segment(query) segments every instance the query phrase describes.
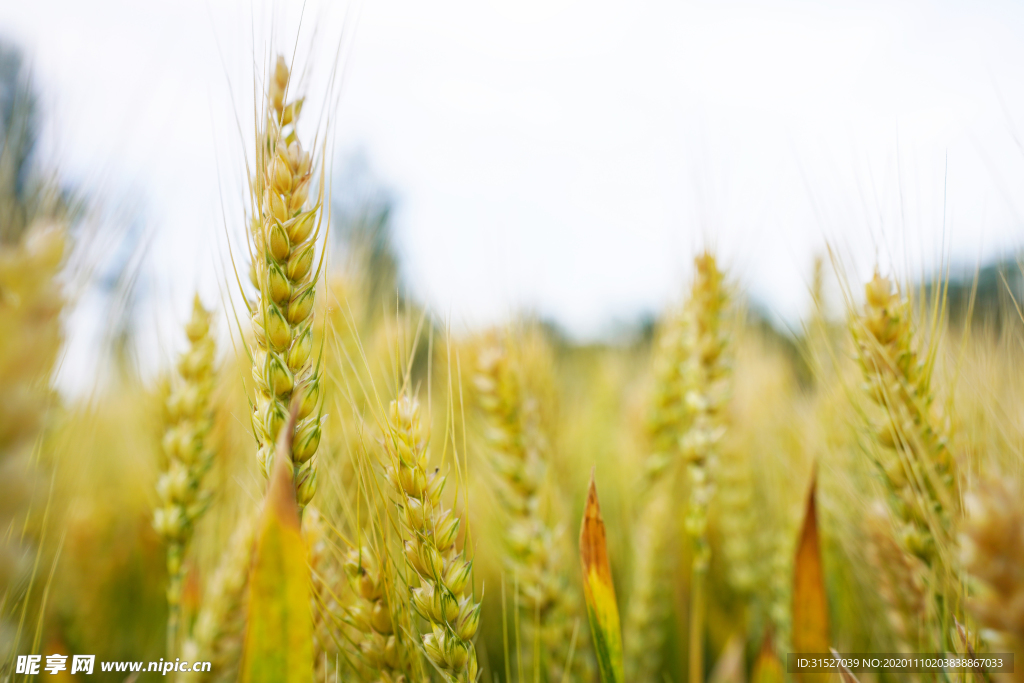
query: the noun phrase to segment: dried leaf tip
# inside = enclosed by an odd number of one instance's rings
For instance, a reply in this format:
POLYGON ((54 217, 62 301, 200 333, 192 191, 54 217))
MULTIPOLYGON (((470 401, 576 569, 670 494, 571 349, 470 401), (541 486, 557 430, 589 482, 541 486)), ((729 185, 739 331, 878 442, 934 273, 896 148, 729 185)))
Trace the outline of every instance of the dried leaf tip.
POLYGON ((817 477, 816 470, 812 474, 810 491, 808 495, 805 515, 798 543, 794 566, 792 646, 795 653, 827 653, 830 646, 828 604, 821 555, 821 548, 817 521, 816 486, 817 477))
POLYGON ((593 468, 580 532, 580 553, 584 582, 584 590, 590 627, 602 683, 621 683, 624 679, 620 621, 607 551, 606 532, 597 494, 593 468))
POLYGON ((595 474, 592 468, 591 478, 588 490, 580 536, 580 549, 582 565, 586 576, 596 572, 608 586, 612 583, 607 553, 605 527, 601 513, 596 487, 595 474))

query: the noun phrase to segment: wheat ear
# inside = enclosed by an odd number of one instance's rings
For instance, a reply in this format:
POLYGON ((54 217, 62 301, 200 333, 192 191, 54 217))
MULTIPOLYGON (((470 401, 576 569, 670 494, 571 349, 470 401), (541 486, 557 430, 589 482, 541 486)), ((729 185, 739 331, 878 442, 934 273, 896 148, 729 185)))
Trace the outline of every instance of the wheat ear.
POLYGON ((686 521, 686 530, 693 543, 691 578, 689 665, 689 679, 691 683, 703 682, 703 639, 705 600, 705 583, 710 557, 707 529, 707 513, 714 489, 712 477, 715 471, 719 443, 725 432, 722 410, 726 402, 728 386, 726 380, 728 366, 723 356, 728 340, 723 323, 725 305, 728 301, 721 273, 713 256, 707 252, 696 259, 696 275, 687 309, 688 320, 687 343, 688 350, 684 376, 686 387, 685 402, 692 419, 681 444, 689 478, 690 495, 686 521))
POLYGON ((191 346, 178 360, 178 380, 164 403, 166 427, 162 441, 165 464, 157 484, 160 505, 154 512, 154 527, 167 546, 168 587, 167 592, 168 613, 167 642, 168 656, 173 657, 176 652, 181 610, 183 559, 193 534, 194 524, 207 508, 211 493, 202 486, 203 478, 213 462, 213 452, 207 439, 213 424, 211 397, 214 381, 215 344, 210 329, 210 313, 203 307, 198 295, 194 299, 191 319, 184 327, 191 346))
POLYGON ((624 651, 627 680, 639 683, 652 683, 660 680, 666 621, 671 613, 672 603, 665 597, 671 586, 674 567, 671 537, 675 508, 668 483, 662 482, 649 493, 649 499, 637 521, 633 547, 634 561, 631 596, 626 614, 624 651))
POLYGON ((270 472, 278 433, 286 423, 292 401, 298 404, 298 416, 291 450, 296 496, 301 511, 311 500, 317 487, 316 453, 321 437, 320 397, 322 368, 313 358, 313 308, 316 280, 313 266, 323 204, 322 182, 313 205, 308 201, 312 182, 312 158, 299 141, 294 127, 302 108, 302 99, 289 101, 289 70, 282 56, 278 58, 270 81, 267 116, 260 134, 254 183, 252 233, 254 253, 251 276, 260 296, 252 307, 252 322, 255 335, 252 371, 256 392, 252 421, 258 444, 258 459, 265 476, 270 472))
POLYGON ((255 516, 246 516, 241 519, 231 537, 220 562, 204 591, 204 599, 202 607, 197 615, 191 639, 185 642, 182 649, 183 658, 193 661, 199 660, 210 661, 212 665, 210 673, 199 678, 204 681, 235 681, 239 671, 247 609, 249 577, 256 531, 255 516))
MULTIPOLYGON (((965 497, 966 519, 960 533, 962 562, 978 591, 968 602, 969 609, 982 627, 996 632, 1019 656, 1024 650, 1024 510, 1020 491, 1004 480, 988 479, 977 486, 965 497)), ((1024 677, 1018 674, 1018 680, 1024 677)))
MULTIPOLYGON (((529 394, 522 374, 527 370, 509 348, 508 340, 493 332, 484 340, 473 379, 479 405, 485 421, 485 435, 493 476, 492 480, 500 510, 506 548, 505 560, 508 570, 517 578, 528 629, 539 626, 548 681, 562 681, 570 649, 575 613, 559 556, 555 533, 540 512, 549 454, 548 442, 541 425, 541 407, 537 399, 529 394)), ((578 651, 573 654, 573 671, 582 681, 593 677, 593 669, 585 653, 578 651)), ((535 640, 528 631, 526 642, 531 643, 535 640)))
POLYGON ((690 420, 684 398, 686 389, 683 375, 688 355, 688 320, 686 307, 673 311, 667 316, 656 339, 652 368, 654 379, 646 425, 647 437, 652 451, 645 460, 645 472, 650 482, 654 483, 661 480, 667 469, 679 463, 680 441, 690 420))
POLYGON ((329 681, 338 674, 334 667, 340 639, 335 628, 341 620, 342 607, 338 601, 343 581, 341 563, 328 540, 328 526, 322 518, 318 509, 311 505, 305 509, 301 522, 302 535, 307 548, 311 588, 311 611, 313 615, 313 656, 315 681, 329 681))
POLYGON ((32 497, 34 470, 31 464, 34 445, 41 434, 47 410, 53 399, 50 378, 62 341, 61 315, 64 299, 59 278, 68 236, 61 226, 37 222, 27 232, 11 235, 17 239, 12 243, 0 242, 0 388, 0 488, 0 605, 0 669, 18 646, 20 631, 6 619, 24 596, 21 590, 31 572, 30 552, 21 529, 32 497))
POLYGON ((887 509, 881 502, 870 509, 865 519, 867 527, 867 558, 877 580, 878 591, 887 608, 887 615, 899 652, 914 652, 926 650, 926 644, 923 639, 922 626, 927 623, 928 603, 928 593, 922 581, 922 572, 919 567, 920 559, 906 553, 893 534, 891 520, 887 509))
POLYGON ((447 478, 437 467, 430 468, 427 447, 429 436, 421 424, 419 403, 403 394, 390 404, 388 430, 384 440, 386 456, 384 464, 385 473, 401 513, 401 532, 407 564, 418 577, 420 585, 412 589, 411 600, 414 609, 429 625, 432 632, 422 635, 423 649, 429 661, 449 681, 464 683, 475 681, 478 671, 477 655, 473 640, 480 623, 480 604, 473 598, 472 563, 456 545, 461 520, 452 509, 446 509, 441 498, 447 478))
POLYGON ((911 302, 900 294, 891 281, 876 274, 866 286, 866 300, 863 311, 853 322, 853 334, 858 346, 858 358, 865 380, 865 391, 876 407, 875 414, 868 414, 875 447, 872 451, 875 463, 889 494, 890 505, 903 549, 921 560, 937 605, 937 615, 945 619, 946 585, 957 585, 955 558, 947 550, 952 544, 952 521, 958 502, 953 460, 945 427, 935 414, 932 380, 933 357, 919 354, 915 344, 911 302))
POLYGON ((388 557, 380 558, 366 545, 349 551, 345 559, 344 569, 356 600, 347 607, 347 619, 357 633, 358 661, 365 680, 379 680, 385 683, 390 683, 408 680, 414 666, 410 658, 408 649, 402 641, 403 637, 401 622, 397 625, 393 605, 389 603, 394 590, 395 577, 388 572, 388 557))
POLYGON ((671 537, 671 521, 675 507, 670 489, 680 466, 680 441, 685 432, 689 417, 684 401, 685 388, 683 376, 687 355, 687 318, 685 308, 680 308, 667 315, 657 337, 652 364, 654 379, 646 428, 651 451, 645 460, 645 502, 636 521, 638 531, 633 538, 633 564, 632 585, 624 629, 626 637, 624 644, 625 669, 629 680, 644 683, 659 680, 666 621, 670 611, 664 596, 670 585, 674 567, 671 537))

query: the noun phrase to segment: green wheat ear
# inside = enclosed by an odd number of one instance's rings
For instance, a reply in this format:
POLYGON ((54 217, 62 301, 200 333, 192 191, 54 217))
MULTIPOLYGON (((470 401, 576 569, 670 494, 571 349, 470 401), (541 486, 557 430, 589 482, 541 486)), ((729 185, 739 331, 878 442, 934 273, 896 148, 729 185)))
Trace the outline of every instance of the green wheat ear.
POLYGON ((729 340, 724 320, 724 311, 729 302, 722 274, 713 255, 706 253, 695 259, 696 276, 686 311, 689 321, 687 335, 687 357, 683 377, 686 388, 685 403, 691 418, 688 429, 681 441, 681 450, 687 466, 690 494, 685 526, 693 545, 692 564, 689 645, 689 683, 703 681, 704 624, 706 605, 706 580, 711 551, 708 535, 708 511, 714 491, 714 481, 720 446, 725 431, 724 410, 727 401, 729 386, 727 380, 730 369, 724 355, 729 340))
POLYGON ((427 446, 430 436, 421 423, 419 403, 405 394, 390 403, 382 464, 395 501, 400 511, 400 532, 407 564, 418 578, 419 585, 411 589, 411 600, 414 610, 427 622, 430 632, 422 636, 422 648, 429 662, 450 682, 472 683, 478 676, 477 650, 473 641, 480 624, 481 608, 473 593, 472 563, 456 543, 461 521, 453 509, 445 507, 441 497, 447 478, 438 468, 430 468, 427 446))
POLYGON ((937 622, 953 614, 954 596, 960 589, 960 566, 954 548, 954 521, 960 514, 956 464, 949 446, 949 428, 936 410, 933 386, 934 344, 920 354, 914 322, 912 302, 889 280, 876 272, 865 287, 866 303, 851 322, 867 402, 865 415, 870 432, 870 454, 888 494, 889 506, 901 548, 920 561, 912 564, 923 572, 934 601, 932 636, 945 641, 937 622))
MULTIPOLYGON (((531 392, 528 380, 541 381, 539 363, 529 363, 522 349, 528 342, 523 334, 500 334, 495 331, 482 340, 473 377, 477 400, 484 423, 484 435, 491 467, 491 480, 502 521, 505 565, 510 574, 518 578, 526 644, 539 640, 548 681, 560 681, 570 673, 577 680, 593 679, 593 666, 586 647, 571 647, 578 605, 568 584, 554 531, 542 514, 542 497, 551 456, 548 438, 543 428, 543 407, 531 392), (572 650, 572 671, 567 672, 565 664, 572 650)), ((527 657, 532 659, 532 644, 527 650, 527 657)))
POLYGON ((178 364, 178 378, 164 401, 166 427, 162 441, 165 463, 156 488, 161 503, 154 512, 154 528, 166 543, 169 582, 167 590, 168 614, 167 651, 169 658, 177 652, 182 592, 183 569, 182 563, 193 534, 195 523, 208 507, 211 493, 203 487, 203 478, 212 465, 214 455, 207 440, 214 418, 211 402, 215 374, 214 365, 216 347, 210 329, 211 316, 196 294, 194 299, 192 317, 184 327, 191 346, 181 357, 178 364))

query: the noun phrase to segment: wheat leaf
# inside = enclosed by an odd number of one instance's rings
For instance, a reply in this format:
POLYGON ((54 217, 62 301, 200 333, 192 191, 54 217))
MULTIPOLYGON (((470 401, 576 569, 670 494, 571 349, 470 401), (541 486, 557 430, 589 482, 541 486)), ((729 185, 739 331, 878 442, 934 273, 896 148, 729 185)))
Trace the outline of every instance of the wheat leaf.
POLYGON ((622 683, 624 679, 622 643, 619 616, 607 551, 605 526, 601 515, 593 471, 591 479, 580 534, 580 553, 587 611, 602 683, 622 683))
POLYGON ((274 460, 274 468, 265 501, 250 580, 250 598, 241 675, 241 683, 311 683, 313 675, 313 626, 310 608, 309 572, 305 546, 301 535, 298 509, 292 479, 289 436, 294 432, 295 410, 288 427, 283 429, 274 460))
POLYGON ((792 641, 795 653, 828 653, 830 645, 828 609, 821 555, 816 506, 816 473, 812 477, 810 492, 808 496, 805 515, 797 548, 794 569, 792 641))
POLYGON ((784 683, 785 679, 782 664, 775 651, 772 634, 768 630, 763 638, 762 645, 751 674, 751 683, 784 683))

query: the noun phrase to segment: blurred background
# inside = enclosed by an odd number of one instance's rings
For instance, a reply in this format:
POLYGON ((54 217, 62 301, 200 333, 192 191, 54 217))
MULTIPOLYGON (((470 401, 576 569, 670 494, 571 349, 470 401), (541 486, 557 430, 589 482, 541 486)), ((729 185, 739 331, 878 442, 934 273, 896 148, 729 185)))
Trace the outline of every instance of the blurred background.
MULTIPOLYGON (((630 6, 600 2, 303 3, 67 1, 0 3, 0 36, 8 55, 18 55, 36 90, 35 155, 99 207, 102 220, 120 224, 125 237, 106 246, 108 279, 125 281, 139 349, 158 349, 159 329, 183 321, 193 285, 212 299, 230 290, 229 238, 240 242, 245 205, 245 156, 251 134, 254 75, 268 46, 291 50, 300 35, 308 86, 329 81, 336 64, 341 71, 332 101, 311 104, 330 125, 326 144, 335 204, 386 204, 401 280, 408 293, 457 328, 492 322, 515 310, 530 309, 579 341, 621 337, 681 291, 695 249, 711 244, 776 326, 792 328, 806 309, 812 260, 830 240, 857 280, 868 276, 875 261, 909 279, 933 273, 947 260, 962 272, 1012 255, 1019 244, 1024 158, 1017 136, 1024 114, 1024 86, 1016 66, 1024 62, 1024 8, 1013 2, 653 2, 630 6)), ((106 302, 95 292, 82 298, 73 322, 74 353, 91 354, 106 302)), ((164 348, 137 359, 145 372, 169 356, 164 348)), ((63 386, 89 387, 93 380, 62 375, 63 386)))

